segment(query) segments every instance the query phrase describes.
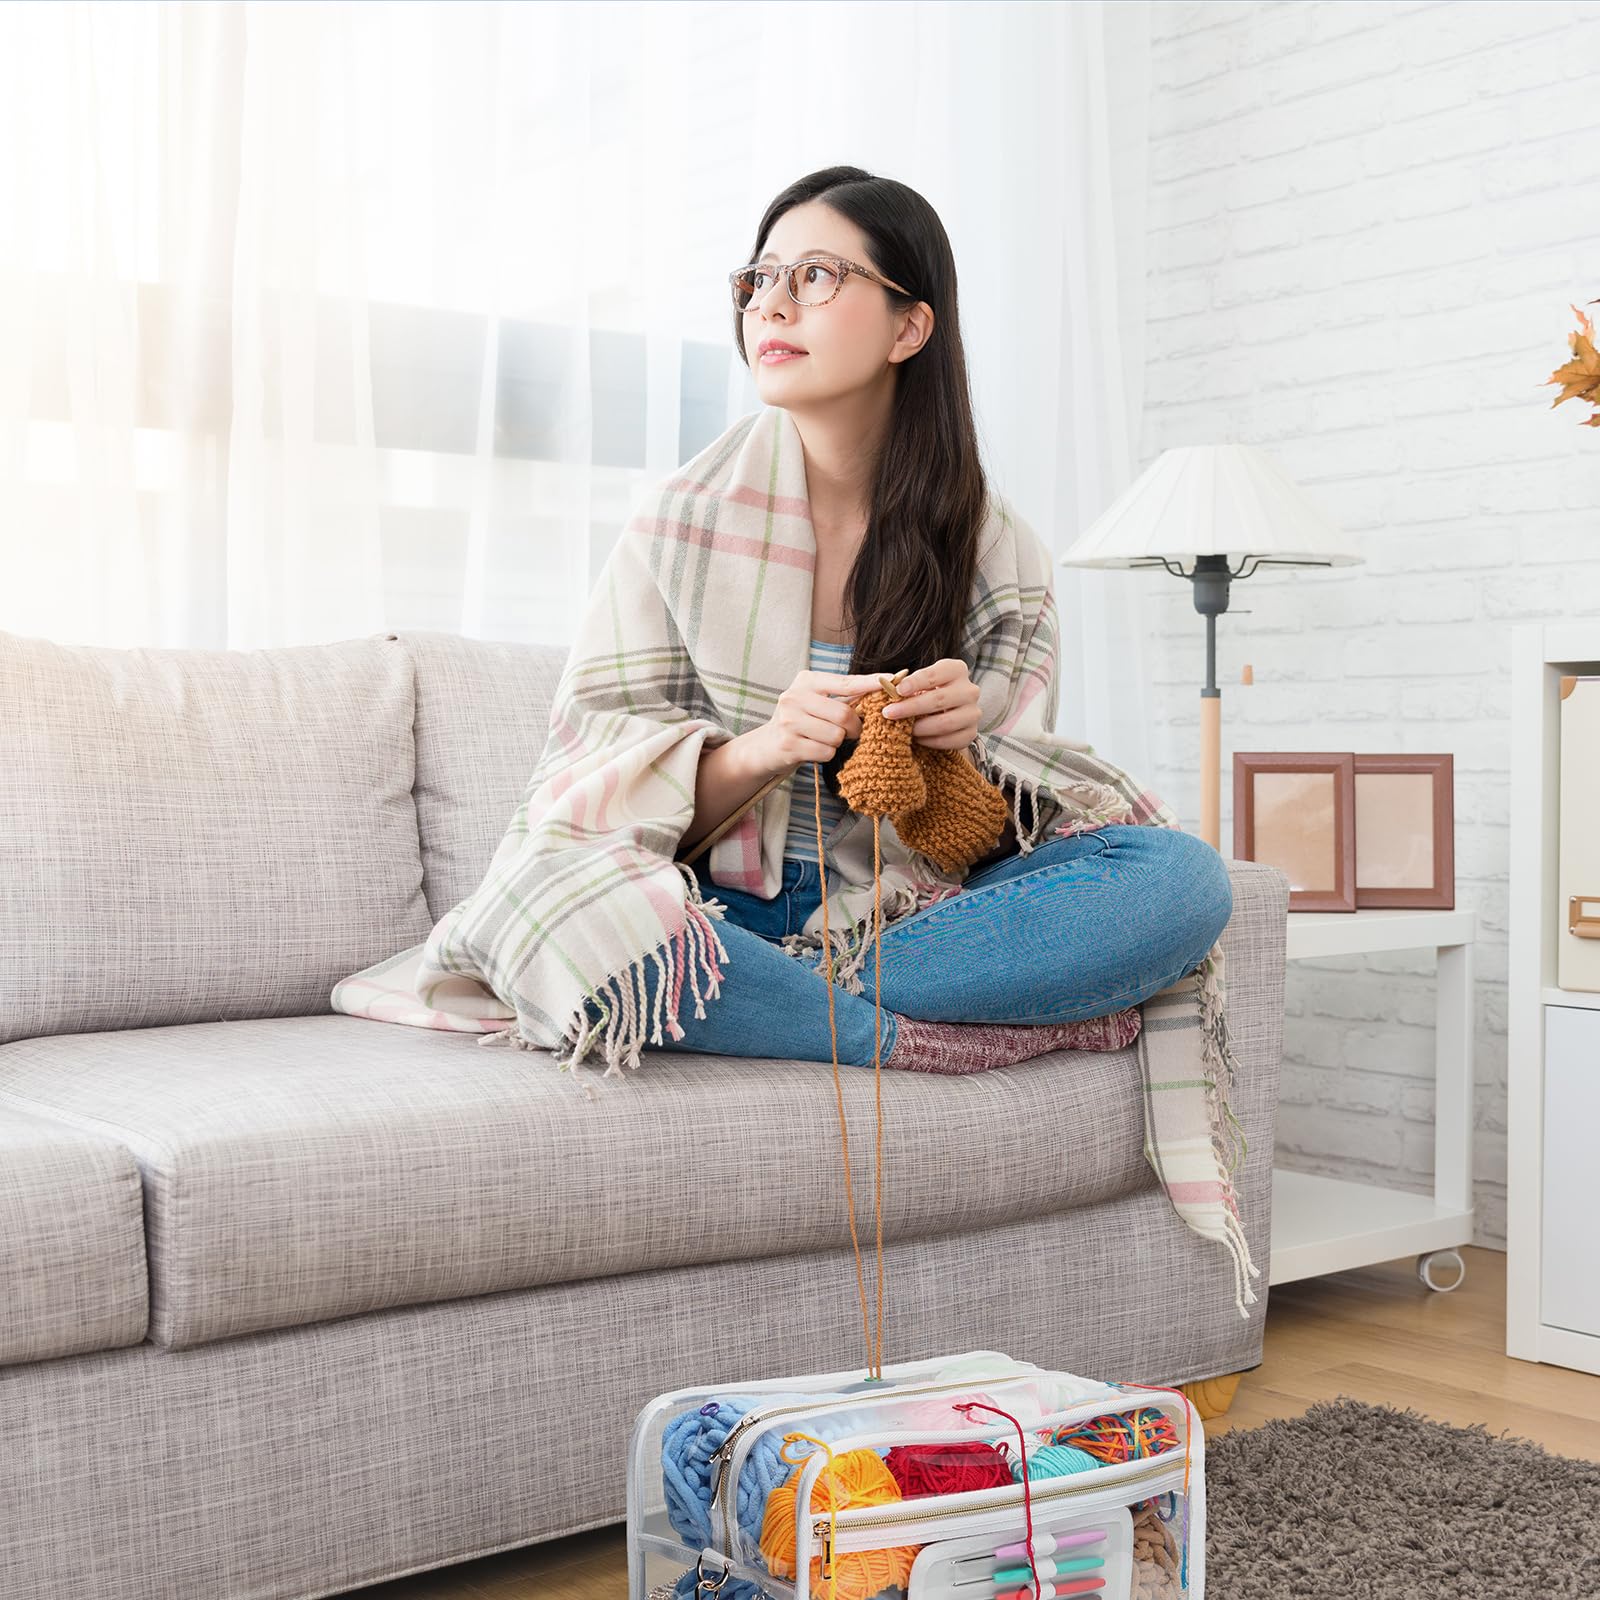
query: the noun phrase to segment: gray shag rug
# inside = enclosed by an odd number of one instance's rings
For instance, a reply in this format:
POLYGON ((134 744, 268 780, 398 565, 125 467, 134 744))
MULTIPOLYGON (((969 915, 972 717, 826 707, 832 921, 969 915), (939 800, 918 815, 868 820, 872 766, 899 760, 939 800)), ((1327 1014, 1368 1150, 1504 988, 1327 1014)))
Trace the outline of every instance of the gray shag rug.
POLYGON ((1231 1432, 1206 1442, 1206 1586, 1216 1600, 1480 1600, 1515 1595, 1593 1600, 1600 1595, 1600 1464, 1553 1455, 1528 1440, 1436 1423, 1419 1414, 1342 1398, 1312 1405, 1304 1416, 1231 1432))

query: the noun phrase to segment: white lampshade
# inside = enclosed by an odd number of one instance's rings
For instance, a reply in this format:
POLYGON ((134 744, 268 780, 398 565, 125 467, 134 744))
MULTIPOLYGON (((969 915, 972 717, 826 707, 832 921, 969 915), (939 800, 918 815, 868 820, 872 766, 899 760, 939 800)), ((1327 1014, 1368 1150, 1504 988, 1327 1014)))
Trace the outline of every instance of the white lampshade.
POLYGON ((1114 568, 1171 563, 1190 573, 1197 556, 1208 555, 1345 566, 1364 560, 1351 541, 1262 450, 1242 443, 1168 448, 1084 533, 1060 559, 1062 565, 1114 568))

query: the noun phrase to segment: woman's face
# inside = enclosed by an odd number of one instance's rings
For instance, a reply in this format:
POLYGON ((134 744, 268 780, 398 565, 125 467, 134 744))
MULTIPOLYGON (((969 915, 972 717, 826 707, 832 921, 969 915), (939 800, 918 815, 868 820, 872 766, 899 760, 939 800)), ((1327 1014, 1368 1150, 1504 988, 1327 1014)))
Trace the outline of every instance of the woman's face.
MULTIPOLYGON (((830 401, 891 379, 890 365, 904 359, 922 344, 921 315, 892 309, 890 291, 856 273, 845 272, 838 294, 826 305, 802 306, 789 296, 785 274, 775 274, 763 293, 753 297, 743 313, 744 345, 762 403, 792 409, 830 401), (797 357, 764 357, 759 346, 768 339, 780 340, 805 352, 797 357)), ((813 201, 789 209, 774 224, 759 258, 770 264, 791 263, 816 255, 841 256, 876 271, 866 239, 854 223, 821 202, 813 201)), ((804 294, 806 273, 801 273, 800 293, 804 294)))

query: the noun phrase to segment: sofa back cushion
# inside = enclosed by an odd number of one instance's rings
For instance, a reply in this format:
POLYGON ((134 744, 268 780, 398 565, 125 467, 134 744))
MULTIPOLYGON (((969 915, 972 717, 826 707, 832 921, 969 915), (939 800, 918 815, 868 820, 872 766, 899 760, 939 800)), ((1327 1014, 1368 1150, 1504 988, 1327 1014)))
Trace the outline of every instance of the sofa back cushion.
POLYGON ((425 892, 435 922, 477 888, 522 798, 544 748, 555 693, 569 650, 548 645, 477 640, 439 631, 418 630, 389 636, 404 644, 414 665, 416 684, 416 800, 425 892))
POLYGON ((0 1042, 51 1034, 330 1012, 331 987, 345 976, 426 938, 429 928, 413 799, 412 662, 390 637, 251 651, 86 648, 0 632, 0 1042))

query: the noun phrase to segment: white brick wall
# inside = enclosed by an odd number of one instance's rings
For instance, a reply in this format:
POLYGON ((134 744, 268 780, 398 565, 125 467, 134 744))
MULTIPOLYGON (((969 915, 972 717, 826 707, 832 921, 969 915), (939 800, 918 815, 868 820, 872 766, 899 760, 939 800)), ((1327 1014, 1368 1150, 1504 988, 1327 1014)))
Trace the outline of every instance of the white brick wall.
MULTIPOLYGON (((1231 851, 1231 752, 1246 749, 1454 752, 1457 903, 1478 910, 1475 1175, 1479 1243, 1504 1246, 1509 625, 1516 620, 1600 615, 1600 431, 1578 427, 1591 410, 1540 384, 1568 356, 1569 306, 1600 297, 1600 4, 1561 0, 1289 0, 1154 0, 1143 466, 1170 446, 1234 439, 1262 446, 1366 547, 1366 565, 1324 573, 1265 570, 1232 588, 1233 610, 1218 622, 1218 682, 1223 690, 1223 849, 1231 851)), ((1432 1181, 1433 956, 1425 954, 1291 964, 1278 1159, 1285 1165, 1427 1191, 1432 1181)), ((1204 629, 1184 582, 1139 574, 1151 591, 1159 723, 1152 782, 1194 829, 1204 629)))

